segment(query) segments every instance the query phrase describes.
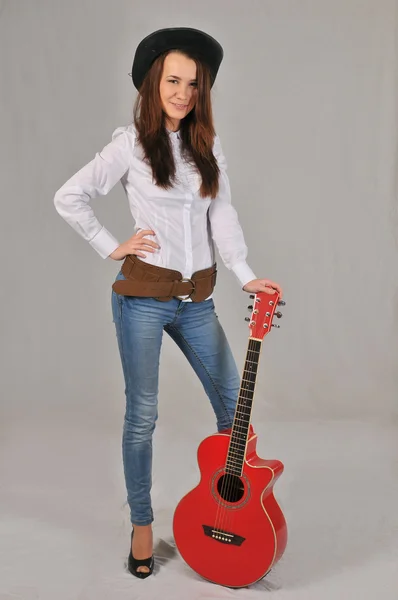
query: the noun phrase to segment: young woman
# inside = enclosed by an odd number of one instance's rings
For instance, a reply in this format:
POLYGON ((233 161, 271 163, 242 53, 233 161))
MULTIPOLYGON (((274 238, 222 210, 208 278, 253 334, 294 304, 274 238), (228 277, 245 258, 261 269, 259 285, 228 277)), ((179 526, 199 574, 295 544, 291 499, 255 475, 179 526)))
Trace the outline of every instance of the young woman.
POLYGON ((224 332, 215 313, 212 295, 216 277, 214 241, 224 263, 235 274, 242 289, 249 293, 282 291, 279 285, 267 279, 258 279, 246 262, 247 249, 236 211, 232 206, 225 159, 213 125, 211 102, 211 89, 223 57, 223 50, 218 42, 203 32, 188 28, 162 29, 146 37, 137 47, 132 70, 133 82, 139 92, 135 106, 133 123, 115 130, 110 143, 57 191, 54 201, 58 212, 102 257, 124 262, 112 287, 112 309, 125 383, 126 403, 122 447, 127 496, 133 525, 128 567, 132 574, 145 579, 153 571, 152 509, 151 504, 152 437, 157 416, 159 359, 163 331, 167 332, 181 349, 199 377, 215 412, 218 432, 232 427, 240 383, 240 376, 224 332), (90 199, 108 193, 120 180, 124 186, 137 232, 122 244, 99 223, 90 206, 90 199))

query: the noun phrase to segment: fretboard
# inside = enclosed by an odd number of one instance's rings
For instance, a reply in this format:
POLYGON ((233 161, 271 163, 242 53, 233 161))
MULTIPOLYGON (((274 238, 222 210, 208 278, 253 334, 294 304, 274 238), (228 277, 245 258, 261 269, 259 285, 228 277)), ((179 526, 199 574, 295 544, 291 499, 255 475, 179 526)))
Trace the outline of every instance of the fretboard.
POLYGON ((249 338, 248 348, 244 368, 239 395, 236 408, 227 458, 226 465, 226 472, 230 474, 241 475, 243 468, 249 429, 251 420, 252 406, 262 341, 257 339, 249 338))

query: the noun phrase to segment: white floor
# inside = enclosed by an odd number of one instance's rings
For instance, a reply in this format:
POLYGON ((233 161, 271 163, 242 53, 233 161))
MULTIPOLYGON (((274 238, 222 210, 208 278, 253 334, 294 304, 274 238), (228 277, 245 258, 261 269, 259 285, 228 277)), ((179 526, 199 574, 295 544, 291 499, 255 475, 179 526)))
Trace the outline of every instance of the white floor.
POLYGON ((264 598, 266 592, 272 592, 272 599, 323 600, 396 600, 398 596, 398 490, 397 429, 392 426, 355 423, 271 423, 259 433, 258 454, 264 458, 279 458, 285 463, 285 471, 274 489, 289 525, 289 543, 284 557, 267 578, 247 589, 235 590, 220 587, 202 580, 183 563, 174 546, 171 528, 173 507, 182 493, 191 489, 197 480, 196 439, 173 436, 159 425, 156 433, 153 496, 156 520, 154 524, 156 561, 155 576, 139 581, 124 570, 129 541, 129 514, 124 502, 124 490, 120 459, 120 430, 113 424, 96 423, 95 431, 89 429, 88 420, 78 427, 73 419, 49 417, 47 423, 31 420, 21 423, 14 420, 4 428, 1 440, 0 483, 0 600, 126 600, 155 599, 186 600, 226 598, 264 598))

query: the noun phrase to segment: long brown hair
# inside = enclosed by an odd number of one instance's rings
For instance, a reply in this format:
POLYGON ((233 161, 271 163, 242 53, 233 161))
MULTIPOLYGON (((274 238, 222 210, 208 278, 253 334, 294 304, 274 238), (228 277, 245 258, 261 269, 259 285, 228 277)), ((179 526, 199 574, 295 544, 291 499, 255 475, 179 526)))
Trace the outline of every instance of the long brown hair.
MULTIPOLYGON (((165 189, 170 189, 175 181, 176 175, 176 168, 169 136, 166 129, 166 116, 161 105, 159 88, 165 59, 170 50, 160 56, 155 60, 142 85, 134 107, 134 122, 138 135, 138 140, 143 149, 145 157, 151 166, 154 182, 159 186, 165 189)), ((200 196, 204 198, 209 196, 213 199, 217 196, 219 188, 219 168, 213 152, 213 148, 215 133, 211 102, 211 80, 209 70, 205 64, 185 53, 181 52, 195 61, 197 69, 197 96, 195 106, 181 122, 179 130, 183 155, 187 160, 195 165, 201 176, 200 196)))

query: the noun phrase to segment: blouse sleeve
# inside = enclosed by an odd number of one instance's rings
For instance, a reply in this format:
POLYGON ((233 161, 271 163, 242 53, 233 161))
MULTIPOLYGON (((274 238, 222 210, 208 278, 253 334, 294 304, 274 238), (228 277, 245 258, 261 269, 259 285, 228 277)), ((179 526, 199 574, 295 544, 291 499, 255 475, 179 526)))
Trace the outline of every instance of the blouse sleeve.
POLYGON ((120 245, 116 238, 98 221, 91 206, 90 202, 94 197, 106 195, 120 180, 129 168, 131 153, 134 143, 134 134, 130 126, 116 128, 112 135, 112 140, 101 151, 96 153, 94 159, 87 164, 71 177, 56 193, 54 199, 54 204, 57 211, 64 220, 95 249, 102 258, 106 258, 120 245))
POLYGON ((227 163, 221 147, 220 139, 216 135, 213 151, 218 163, 220 170, 219 189, 219 193, 217 197, 211 201, 209 208, 208 214, 211 226, 212 237, 216 244, 221 257, 226 267, 234 272, 242 287, 250 281, 258 279, 246 261, 248 252, 243 233, 238 217, 237 212, 231 203, 231 194, 229 180, 227 173, 227 163))

